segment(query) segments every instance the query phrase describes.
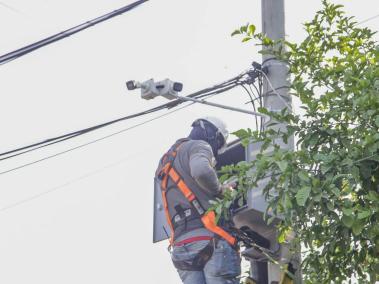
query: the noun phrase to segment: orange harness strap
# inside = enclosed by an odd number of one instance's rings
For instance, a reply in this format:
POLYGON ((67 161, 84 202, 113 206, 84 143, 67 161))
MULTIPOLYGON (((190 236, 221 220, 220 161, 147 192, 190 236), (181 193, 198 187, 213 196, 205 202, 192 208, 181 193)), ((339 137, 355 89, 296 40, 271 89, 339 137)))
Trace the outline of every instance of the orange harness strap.
POLYGON ((169 241, 171 246, 173 244, 174 236, 174 229, 169 213, 167 199, 166 194, 167 190, 168 176, 166 173, 168 170, 170 166, 170 164, 168 163, 163 167, 162 172, 165 173, 165 174, 162 180, 161 185, 162 200, 163 202, 166 219, 169 225, 171 233, 170 239, 169 241))
MULTIPOLYGON (((201 208, 202 212, 197 212, 201 215, 201 220, 205 228, 223 238, 232 245, 236 244, 236 239, 216 224, 215 212, 213 211, 204 212, 201 208)), ((177 185, 179 189, 191 204, 196 200, 199 205, 200 205, 195 196, 185 183, 179 176, 175 169, 171 168, 169 172, 170 176, 177 185)), ((198 206, 194 205, 195 208, 199 211, 198 206)))
MULTIPOLYGON (((223 238, 232 245, 236 245, 236 239, 216 224, 215 212, 211 211, 205 212, 196 197, 177 172, 172 165, 173 161, 168 161, 161 170, 163 176, 161 184, 162 194, 162 198, 164 206, 166 218, 171 230, 170 244, 173 244, 174 234, 174 230, 169 213, 166 195, 168 178, 169 176, 177 186, 182 193, 186 198, 194 207, 197 211, 201 217, 201 220, 205 228, 223 238)), ((170 153, 166 154, 165 158, 166 157, 171 154, 172 157, 175 158, 180 144, 175 150, 170 153)))
POLYGON ((219 226, 217 226, 215 212, 213 211, 209 211, 204 214, 201 218, 202 221, 205 227, 206 228, 210 231, 218 235, 223 238, 230 244, 233 246, 236 244, 236 239, 231 235, 224 230, 219 226))

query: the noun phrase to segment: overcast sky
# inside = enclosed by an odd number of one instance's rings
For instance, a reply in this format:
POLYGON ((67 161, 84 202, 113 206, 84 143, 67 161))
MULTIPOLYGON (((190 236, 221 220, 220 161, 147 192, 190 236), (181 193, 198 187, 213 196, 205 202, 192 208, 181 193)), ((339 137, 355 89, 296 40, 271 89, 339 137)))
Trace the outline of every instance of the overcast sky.
MULTIPOLYGON (((152 245, 153 175, 159 158, 175 140, 187 134, 194 119, 206 115, 214 115, 224 119, 232 130, 253 126, 253 119, 248 115, 194 105, 142 126, 58 157, 0 176, 0 282, 8 284, 36 283, 40 284, 161 283, 180 283, 166 250, 167 242, 152 245), (50 190, 54 191, 6 210, 2 208, 50 190)), ((130 12, 39 50, 0 67, 1 121, 0 152, 134 113, 167 102, 162 98, 147 102, 141 99, 138 92, 126 92, 125 81, 170 78, 184 83, 183 96, 228 79, 248 68, 253 60, 260 61, 257 47, 241 43, 239 38, 230 38, 230 32, 249 21, 261 27, 260 0, 223 1, 217 0, 152 0, 130 12)), ((0 55, 123 6, 132 2, 117 0, 66 1, 46 0, 0 0, 0 55)), ((153 115, 127 121, 64 143, 14 159, 0 163, 0 172, 126 128, 154 117, 153 115)), ((300 41, 304 35, 301 23, 309 19, 320 6, 321 0, 294 1, 288 0, 286 4, 286 32, 290 41, 300 41)), ((346 11, 360 21, 379 14, 379 5, 374 0, 352 0, 346 1, 346 11)), ((249 99, 241 89, 211 98, 215 102, 248 108, 244 103, 249 99)), ((379 27, 379 17, 364 24, 376 31, 379 27)))

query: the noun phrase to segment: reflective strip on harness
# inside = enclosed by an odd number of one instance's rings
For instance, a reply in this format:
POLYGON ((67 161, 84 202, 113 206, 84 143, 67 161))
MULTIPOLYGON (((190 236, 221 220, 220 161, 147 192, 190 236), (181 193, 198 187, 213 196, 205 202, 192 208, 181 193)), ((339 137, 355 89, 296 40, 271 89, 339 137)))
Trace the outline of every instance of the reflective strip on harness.
POLYGON ((183 240, 175 243, 174 246, 183 246, 183 245, 197 241, 206 240, 212 240, 213 237, 207 236, 195 236, 197 237, 193 237, 186 239, 183 240))

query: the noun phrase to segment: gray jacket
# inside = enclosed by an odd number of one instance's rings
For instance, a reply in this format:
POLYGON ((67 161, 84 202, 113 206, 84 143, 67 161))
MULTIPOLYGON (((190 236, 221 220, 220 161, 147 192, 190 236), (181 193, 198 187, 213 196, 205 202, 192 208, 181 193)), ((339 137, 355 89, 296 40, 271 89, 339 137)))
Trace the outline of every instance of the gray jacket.
MULTIPOLYGON (((182 143, 179 149, 173 165, 175 169, 198 199, 204 209, 207 210, 210 206, 209 201, 215 199, 220 193, 220 185, 215 169, 214 171, 215 161, 212 150, 209 144, 200 140, 190 140, 182 143)), ((189 236, 200 235, 212 235, 214 234, 205 229, 196 210, 193 209, 191 205, 172 181, 169 179, 166 196, 172 224, 174 225, 174 239, 179 240, 189 236)), ((158 173, 162 165, 159 165, 157 172, 158 173)))

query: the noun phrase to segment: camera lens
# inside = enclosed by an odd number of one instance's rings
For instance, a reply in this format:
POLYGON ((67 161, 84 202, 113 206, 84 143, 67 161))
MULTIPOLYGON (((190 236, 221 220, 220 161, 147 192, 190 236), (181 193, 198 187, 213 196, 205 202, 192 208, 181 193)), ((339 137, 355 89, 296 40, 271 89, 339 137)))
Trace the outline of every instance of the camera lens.
POLYGON ((183 84, 181 83, 175 82, 173 86, 174 91, 178 92, 182 91, 183 87, 183 84))
POLYGON ((126 84, 128 90, 132 90, 136 89, 136 87, 134 81, 127 81, 126 84))

